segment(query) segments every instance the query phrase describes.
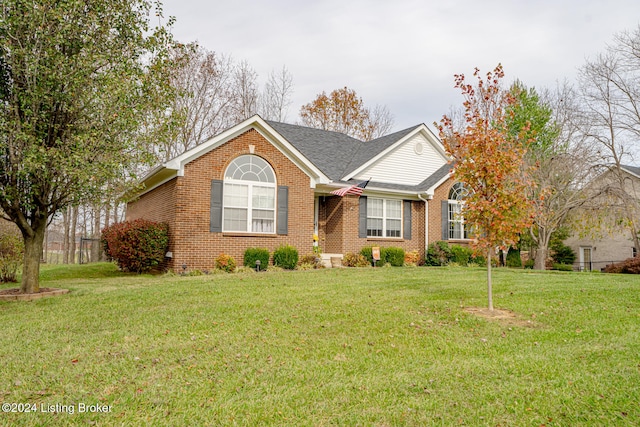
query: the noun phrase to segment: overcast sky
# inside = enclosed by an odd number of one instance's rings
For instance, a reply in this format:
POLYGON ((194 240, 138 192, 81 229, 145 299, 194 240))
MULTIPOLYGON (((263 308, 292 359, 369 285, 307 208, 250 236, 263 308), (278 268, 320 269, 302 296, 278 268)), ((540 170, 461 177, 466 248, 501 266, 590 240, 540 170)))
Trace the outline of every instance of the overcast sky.
POLYGON ((471 76, 475 67, 486 73, 502 62, 508 83, 518 78, 528 87, 553 88, 559 80, 575 81, 578 68, 588 59, 603 51, 617 33, 636 30, 640 22, 640 0, 457 0, 423 1, 401 0, 282 0, 260 1, 236 0, 164 0, 164 16, 175 16, 174 36, 181 42, 196 41, 210 51, 230 55, 237 61, 246 60, 259 75, 261 85, 270 72, 286 66, 294 80, 294 94, 286 121, 296 124, 300 107, 316 98, 318 94, 347 86, 357 92, 367 106, 385 105, 394 117, 397 131, 423 122, 429 126, 462 102, 459 92, 453 88, 453 75, 459 72, 471 76))

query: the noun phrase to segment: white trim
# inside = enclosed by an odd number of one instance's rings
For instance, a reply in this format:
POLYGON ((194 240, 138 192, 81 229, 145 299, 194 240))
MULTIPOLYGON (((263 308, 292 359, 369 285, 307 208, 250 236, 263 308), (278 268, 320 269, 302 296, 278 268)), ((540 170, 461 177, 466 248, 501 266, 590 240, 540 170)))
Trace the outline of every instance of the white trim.
POLYGON ((361 165, 356 169, 352 171, 342 178, 343 181, 347 181, 361 173, 411 139, 416 135, 422 133, 426 139, 443 158, 443 160, 448 161, 449 159, 443 146, 435 135, 429 129, 425 124, 420 124, 416 128, 374 157, 367 162, 361 165))
MULTIPOLYGON (((151 180, 156 176, 170 170, 170 177, 163 181, 163 183, 177 176, 184 176, 185 166, 192 161, 213 150, 251 129, 258 131, 267 141, 273 145, 286 157, 305 173, 310 179, 310 188, 314 188, 318 184, 331 183, 330 179, 298 150, 258 115, 254 116, 226 130, 203 143, 168 161, 150 170, 140 182, 145 183, 151 180)), ((137 193, 138 196, 145 193, 159 185, 155 183, 141 193, 137 193)))

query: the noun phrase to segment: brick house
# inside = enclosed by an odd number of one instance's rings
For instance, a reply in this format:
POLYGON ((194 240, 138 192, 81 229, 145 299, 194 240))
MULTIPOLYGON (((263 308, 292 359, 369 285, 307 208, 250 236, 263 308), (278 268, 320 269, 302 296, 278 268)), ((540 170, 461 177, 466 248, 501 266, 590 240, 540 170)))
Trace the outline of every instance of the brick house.
POLYGON ((465 221, 453 213, 459 211, 459 186, 452 182, 447 156, 438 138, 423 124, 367 142, 360 141, 343 134, 270 121, 254 116, 175 158, 151 170, 142 180, 143 188, 127 206, 126 220, 141 218, 169 223, 170 243, 166 268, 180 271, 183 265, 190 269, 212 269, 217 256, 222 253, 233 256, 240 264, 246 247, 262 247, 272 251, 284 243, 296 247, 301 255, 312 253, 315 233, 322 253, 341 255, 350 252, 357 252, 364 246, 399 246, 408 251, 417 250, 424 257, 426 245, 438 239, 466 241, 465 221), (361 196, 333 196, 330 192, 371 179, 361 196))

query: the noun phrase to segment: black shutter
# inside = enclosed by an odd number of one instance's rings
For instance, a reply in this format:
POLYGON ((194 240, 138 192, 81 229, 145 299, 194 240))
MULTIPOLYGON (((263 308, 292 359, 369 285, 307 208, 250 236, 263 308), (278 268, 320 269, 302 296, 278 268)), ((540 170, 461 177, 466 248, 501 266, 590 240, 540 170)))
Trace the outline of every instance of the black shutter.
POLYGON ((223 181, 219 180, 212 180, 211 183, 210 216, 210 232, 222 232, 223 187, 223 181))
POLYGON ((284 235, 288 234, 288 186, 279 186, 277 190, 277 234, 284 235))
POLYGON ((362 195, 359 199, 359 234, 358 234, 360 238, 367 238, 367 197, 362 195))
POLYGON ((406 240, 411 240, 412 232, 412 211, 411 213, 412 206, 412 202, 409 200, 405 200, 403 203, 404 207, 403 209, 404 213, 403 228, 403 238, 406 240))
POLYGON ((449 204, 447 200, 443 200, 441 203, 441 211, 442 233, 442 240, 449 240, 449 204))

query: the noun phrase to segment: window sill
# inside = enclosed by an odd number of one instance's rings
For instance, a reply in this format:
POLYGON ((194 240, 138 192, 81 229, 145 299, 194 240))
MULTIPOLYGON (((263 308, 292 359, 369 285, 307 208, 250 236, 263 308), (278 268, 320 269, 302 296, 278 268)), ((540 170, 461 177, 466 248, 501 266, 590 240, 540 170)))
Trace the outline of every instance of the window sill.
POLYGON ((264 238, 276 238, 278 235, 275 233, 252 233, 232 232, 224 232, 222 233, 223 237, 248 237, 257 238, 255 237, 264 238))
POLYGON ((392 242, 403 242, 406 240, 402 238, 390 237, 367 237, 367 241, 371 241, 392 242))

